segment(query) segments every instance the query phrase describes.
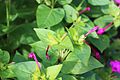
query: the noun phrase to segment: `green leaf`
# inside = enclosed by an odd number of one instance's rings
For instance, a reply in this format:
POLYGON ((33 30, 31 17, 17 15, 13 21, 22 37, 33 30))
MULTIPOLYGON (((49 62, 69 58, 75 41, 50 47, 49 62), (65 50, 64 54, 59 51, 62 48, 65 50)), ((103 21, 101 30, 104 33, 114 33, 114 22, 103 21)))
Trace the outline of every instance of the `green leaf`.
POLYGON ((101 27, 105 27, 106 26, 111 22, 113 22, 113 17, 109 15, 105 15, 101 17, 100 17, 96 19, 95 19, 94 23, 98 26, 101 27))
POLYGON ((109 4, 109 5, 102 6, 101 8, 102 12, 106 14, 110 14, 110 15, 115 17, 119 15, 120 13, 119 7, 113 2, 115 1, 111 1, 109 4))
POLYGON ((6 67, 8 68, 1 70, 0 71, 0 77, 3 78, 11 78, 15 77, 15 75, 12 69, 13 68, 9 66, 13 64, 8 64, 10 65, 6 67))
POLYGON ((77 15, 78 13, 72 6, 68 5, 64 5, 64 9, 66 14, 65 18, 66 22, 71 23, 75 21, 77 19, 77 15))
POLYGON ((114 25, 115 27, 119 27, 120 25, 120 16, 116 16, 118 17, 114 20, 114 25))
POLYGON ((66 74, 82 74, 94 69, 98 68, 103 67, 103 66, 100 62, 95 59, 96 58, 91 57, 88 63, 88 66, 85 66, 80 60, 70 61, 64 61, 63 65, 62 72, 66 74))
POLYGON ((48 67, 47 69, 47 73, 46 73, 48 78, 50 79, 48 80, 55 80, 55 79, 61 70, 62 66, 62 64, 58 65, 56 65, 48 67))
POLYGON ((69 37, 67 36, 58 44, 58 48, 61 49, 68 49, 72 51, 74 50, 73 45, 69 37))
POLYGON ((45 0, 43 1, 47 4, 46 5, 50 6, 51 4, 51 0, 45 0))
POLYGON ((102 52, 108 47, 109 47, 110 40, 109 40, 108 36, 104 35, 103 36, 99 36, 99 38, 89 38, 90 42, 102 52))
MULTIPOLYGON (((85 34, 90 30, 95 27, 94 23, 89 19, 90 18, 85 15, 82 15, 82 20, 86 20, 85 23, 87 25, 83 26, 85 27, 81 26, 79 32, 83 32, 82 35, 84 33, 85 34)), ((89 35, 95 38, 98 38, 98 34, 97 36, 96 32, 94 32, 89 35)), ((79 26, 78 25, 78 27, 79 27, 79 26)))
POLYGON ((74 76, 70 75, 64 75, 62 76, 63 80, 77 80, 74 76))
POLYGON ((97 6, 101 6, 109 4, 111 2, 108 0, 88 0, 88 2, 92 5, 97 6))
POLYGON ((13 70, 14 74, 15 72, 15 78, 16 76, 18 80, 32 80, 33 74, 35 72, 36 68, 36 62, 30 61, 26 62, 22 62, 15 64, 11 66, 13 70))
POLYGON ((58 3, 62 5, 70 4, 72 1, 73 0, 58 0, 58 3))
POLYGON ((16 27, 14 27, 14 29, 10 31, 8 39, 9 40, 9 44, 6 45, 10 46, 9 49, 13 49, 17 48, 20 44, 29 44, 39 40, 34 30, 32 29, 36 27, 36 23, 24 23, 26 24, 22 24, 16 27))
POLYGON ((66 59, 66 61, 75 61, 80 60, 80 62, 86 65, 88 65, 88 63, 90 56, 91 50, 89 46, 85 44, 84 44, 80 46, 75 46, 74 49, 74 51, 70 53, 66 59))
POLYGON ((90 76, 85 78, 84 80, 96 80, 96 78, 95 74, 93 74, 90 76))
POLYGON ((51 49, 50 47, 48 54, 50 55, 48 56, 51 56, 50 60, 46 59, 46 49, 48 45, 47 46, 44 42, 40 41, 37 41, 39 42, 36 42, 32 44, 30 44, 35 53, 37 53, 37 54, 42 60, 42 64, 43 62, 44 66, 49 66, 55 64, 57 62, 59 55, 59 54, 54 51, 54 48, 51 49))
POLYGON ((53 9, 46 6, 47 5, 42 4, 38 6, 37 13, 36 12, 37 19, 37 23, 38 27, 44 28, 53 26, 61 22, 64 17, 65 14, 63 9, 61 8, 53 8, 53 9))
POLYGON ((57 34, 51 30, 45 29, 36 28, 34 29, 37 35, 41 41, 48 45, 52 45, 51 46, 55 44, 58 44, 58 40, 57 42, 55 34, 57 34))
POLYGON ((15 63, 27 61, 23 55, 22 55, 17 51, 15 54, 14 59, 13 57, 13 62, 17 62, 15 63))
POLYGON ((4 51, 0 49, 0 62, 5 64, 9 62, 10 58, 10 56, 8 52, 6 51, 4 51))
POLYGON ((43 0, 36 0, 36 2, 40 4, 43 0))

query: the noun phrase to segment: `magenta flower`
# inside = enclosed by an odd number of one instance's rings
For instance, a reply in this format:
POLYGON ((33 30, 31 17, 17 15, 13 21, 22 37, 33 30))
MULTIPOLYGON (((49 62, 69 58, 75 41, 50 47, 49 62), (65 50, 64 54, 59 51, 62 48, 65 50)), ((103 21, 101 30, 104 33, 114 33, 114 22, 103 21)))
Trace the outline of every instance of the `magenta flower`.
POLYGON ((49 57, 48 51, 50 47, 48 44, 48 47, 46 49, 46 57, 49 61, 50 59, 50 55, 49 57))
POLYGON ((41 67, 41 66, 38 61, 35 54, 32 52, 30 53, 29 53, 28 57, 34 59, 39 68, 41 67))
POLYGON ((97 32, 97 34, 102 35, 110 26, 111 28, 112 23, 113 22, 109 23, 106 27, 102 28, 99 28, 97 32))
POLYGON ((105 31, 105 29, 104 28, 100 28, 97 32, 97 34, 102 35, 105 31))
POLYGON ((116 72, 120 73, 120 61, 114 60, 116 61, 110 61, 110 65, 112 69, 112 72, 116 72))
POLYGON ((80 12, 80 14, 84 13, 84 12, 92 10, 89 8, 91 7, 88 7, 86 8, 80 12))
POLYGON ((117 4, 120 4, 120 0, 115 0, 113 1, 117 4))
POLYGON ((92 33, 93 32, 94 32, 100 27, 96 26, 95 27, 88 31, 85 35, 85 37, 92 33))

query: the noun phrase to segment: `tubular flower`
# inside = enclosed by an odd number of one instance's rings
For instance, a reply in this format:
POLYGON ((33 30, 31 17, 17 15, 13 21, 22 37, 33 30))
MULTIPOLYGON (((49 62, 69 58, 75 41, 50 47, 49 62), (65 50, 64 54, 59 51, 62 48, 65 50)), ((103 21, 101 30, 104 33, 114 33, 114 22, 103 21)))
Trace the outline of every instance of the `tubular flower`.
POLYGON ((34 59, 38 67, 40 68, 41 66, 38 61, 35 54, 32 52, 30 53, 29 53, 28 57, 34 59))
POLYGON ((84 13, 84 12, 92 10, 89 8, 91 7, 88 7, 83 10, 81 12, 80 10, 80 14, 84 13))
POLYGON ((87 36, 98 29, 99 27, 100 26, 95 26, 95 27, 88 31, 85 35, 85 38, 87 36))
POLYGON ((115 0, 113 1, 117 4, 120 4, 120 0, 115 0))
POLYGON ((112 72, 116 72, 120 73, 120 61, 114 60, 116 61, 110 61, 110 65, 112 69, 112 72))
POLYGON ((106 27, 102 28, 99 28, 97 32, 97 34, 102 35, 110 26, 111 28, 112 23, 113 22, 109 23, 106 27))

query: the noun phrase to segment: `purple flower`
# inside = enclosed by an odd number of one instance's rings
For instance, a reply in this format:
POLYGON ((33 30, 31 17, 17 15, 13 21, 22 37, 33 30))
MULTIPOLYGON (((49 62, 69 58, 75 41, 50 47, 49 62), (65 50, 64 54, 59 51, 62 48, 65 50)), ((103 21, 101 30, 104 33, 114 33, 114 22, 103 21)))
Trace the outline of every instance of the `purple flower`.
POLYGON ((29 53, 28 57, 34 59, 39 68, 41 67, 41 66, 38 61, 35 54, 32 52, 30 53, 29 53))
POLYGON ((116 72, 120 73, 120 61, 114 60, 116 61, 110 61, 110 65, 112 69, 112 72, 116 72))
POLYGON ((99 27, 100 26, 95 26, 95 27, 88 31, 85 35, 85 38, 87 36, 98 29, 99 27))
POLYGON ((120 4, 120 0, 115 0, 113 1, 117 4, 120 4))
POLYGON ((92 9, 89 7, 85 8, 84 10, 80 11, 80 15, 81 14, 87 11, 90 11, 92 9))
POLYGON ((103 28, 99 28, 97 32, 97 34, 101 35, 110 27, 112 27, 110 26, 114 23, 112 22, 111 21, 108 25, 103 28))

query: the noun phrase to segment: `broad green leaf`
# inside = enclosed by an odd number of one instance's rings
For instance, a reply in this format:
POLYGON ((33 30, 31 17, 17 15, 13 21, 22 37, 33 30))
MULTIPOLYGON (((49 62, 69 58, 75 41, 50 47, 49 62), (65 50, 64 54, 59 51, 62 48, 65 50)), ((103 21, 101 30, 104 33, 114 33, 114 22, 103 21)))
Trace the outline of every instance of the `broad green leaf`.
POLYGON ((92 5, 97 6, 101 6, 109 4, 111 2, 108 0, 88 0, 88 2, 92 5))
POLYGON ((43 4, 41 4, 40 6, 39 4, 36 15, 37 19, 37 23, 38 27, 44 28, 53 26, 61 22, 64 17, 65 14, 63 9, 61 8, 50 8, 43 4))
POLYGON ((104 35, 100 36, 98 37, 100 38, 89 38, 90 42, 102 52, 108 47, 109 47, 110 40, 109 40, 108 36, 104 35))
POLYGON ((39 4, 44 0, 37 0, 35 1, 39 3, 39 4))
POLYGON ((48 45, 52 45, 50 46, 57 44, 58 44, 58 42, 55 35, 56 33, 51 30, 45 29, 36 28, 34 29, 36 33, 40 40, 47 44, 48 45))
POLYGON ((87 66, 86 66, 79 60, 68 61, 64 61, 63 65, 62 72, 66 74, 82 74, 94 69, 99 68, 104 66, 100 63, 100 62, 95 59, 96 58, 91 57, 89 61, 87 66))
MULTIPOLYGON (((16 63, 21 62, 27 61, 23 55, 22 55, 17 51, 14 56, 12 61, 16 63)), ((24 54, 24 53, 23 52, 23 54, 24 54)))
POLYGON ((68 5, 64 5, 64 9, 66 14, 65 18, 66 22, 71 23, 75 21, 77 19, 77 15, 78 13, 72 6, 68 5))
POLYGON ((73 45, 69 37, 67 36, 58 44, 58 48, 61 49, 68 49, 72 51, 74 50, 73 45))
POLYGON ((84 44, 80 46, 74 46, 74 51, 69 54, 66 59, 66 61, 75 61, 80 60, 80 62, 86 65, 88 65, 88 63, 90 56, 91 50, 89 46, 85 44, 84 44))
MULTIPOLYGON (((13 64, 10 64, 6 67, 8 68, 3 68, 3 70, 0 66, 1 71, 0 69, 0 77, 3 78, 11 78, 15 77, 15 75, 11 67, 9 66, 13 64)), ((1 63, 0 65, 1 67, 1 63)))
POLYGON ((114 21, 114 25, 115 27, 119 27, 120 25, 120 15, 118 16, 117 17, 114 21))
POLYGON ((58 65, 56 65, 48 67, 47 69, 47 73, 45 74, 47 74, 47 78, 49 78, 49 80, 55 80, 55 79, 61 70, 62 66, 62 64, 58 65))
POLYGON ((59 40, 56 36, 57 36, 57 34, 51 30, 45 29, 38 29, 36 28, 34 29, 40 40, 46 44, 51 46, 56 45, 57 45, 59 49, 62 48, 60 49, 65 49, 66 48, 71 50, 72 52, 73 50, 73 46, 71 41, 67 35, 65 37, 63 40, 59 40), (69 46, 68 47, 68 45, 69 45, 69 46))
POLYGON ((95 74, 94 74, 90 76, 85 78, 84 80, 96 80, 95 74))
POLYGON ((65 75, 61 78, 63 78, 63 80, 77 80, 74 76, 70 75, 65 75))
POLYGON ((18 26, 14 27, 14 29, 10 31, 9 36, 8 38, 9 42, 7 45, 9 46, 9 49, 13 49, 17 48, 20 44, 29 44, 39 40, 36 34, 33 29, 34 28, 36 27, 36 23, 25 23, 27 24, 22 24, 18 26))
POLYGON ((44 42, 40 41, 37 41, 39 42, 36 42, 32 44, 30 44, 34 52, 38 54, 37 55, 42 59, 42 64, 43 62, 44 66, 49 66, 55 64, 57 62, 59 55, 58 53, 55 52, 57 51, 53 49, 55 48, 50 48, 48 52, 49 56, 50 56, 50 60, 46 59, 46 49, 48 45, 47 46, 44 42))
POLYGON ((0 49, 0 62, 4 64, 8 63, 10 59, 10 56, 8 52, 6 51, 4 51, 0 49))
POLYGON ((58 0, 58 3, 62 5, 70 4, 72 1, 73 0, 58 0))
POLYGON ((15 78, 16 76, 18 80, 32 80, 33 74, 35 72, 36 68, 36 62, 30 61, 26 62, 22 62, 15 64, 11 66, 13 70, 14 74, 15 72, 15 78))
POLYGON ((119 15, 120 13, 119 7, 113 2, 115 1, 111 1, 109 4, 109 5, 102 6, 101 8, 102 12, 106 14, 110 14, 110 15, 115 17, 119 15))
POLYGON ((105 27, 106 26, 111 22, 113 22, 113 17, 109 15, 105 15, 101 17, 100 17, 96 19, 95 19, 94 23, 98 26, 101 27, 105 27))
POLYGON ((45 0, 43 1, 47 4, 46 5, 50 6, 51 4, 51 0, 45 0))
POLYGON ((111 80, 120 80, 120 78, 114 78, 111 80))

